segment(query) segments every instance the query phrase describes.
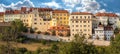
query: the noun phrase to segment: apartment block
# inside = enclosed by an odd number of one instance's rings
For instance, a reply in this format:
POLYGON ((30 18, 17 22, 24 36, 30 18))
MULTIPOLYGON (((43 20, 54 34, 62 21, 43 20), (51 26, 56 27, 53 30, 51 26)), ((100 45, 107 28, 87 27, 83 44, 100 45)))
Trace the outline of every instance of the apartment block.
POLYGON ((80 34, 78 35, 82 34, 85 35, 86 38, 90 38, 88 37, 92 36, 92 22, 93 14, 92 13, 82 12, 73 12, 72 14, 71 12, 70 19, 70 29, 71 37, 74 37, 75 34, 80 34))
POLYGON ((37 31, 46 32, 48 28, 52 27, 51 26, 52 14, 52 9, 50 8, 32 8, 35 10, 32 11, 33 15, 32 22, 32 27, 37 33, 37 31))
POLYGON ((19 10, 6 10, 5 13, 4 22, 10 22, 15 20, 16 19, 20 19, 21 15, 21 11, 19 10))
POLYGON ((69 12, 66 10, 53 10, 52 14, 53 12, 53 19, 56 19, 57 21, 57 25, 67 25, 68 27, 69 23, 69 12))

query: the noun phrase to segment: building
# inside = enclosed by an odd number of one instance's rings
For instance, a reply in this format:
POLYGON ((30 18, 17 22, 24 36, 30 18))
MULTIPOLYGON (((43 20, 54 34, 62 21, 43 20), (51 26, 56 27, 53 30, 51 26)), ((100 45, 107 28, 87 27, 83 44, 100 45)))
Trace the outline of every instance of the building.
POLYGON ((19 10, 6 10, 5 13, 4 22, 10 22, 15 20, 16 19, 20 19, 21 15, 21 11, 19 10))
POLYGON ((4 17, 5 13, 4 12, 0 12, 0 22, 4 22, 4 17))
POLYGON ((104 40, 104 32, 105 34, 104 30, 104 26, 103 25, 99 25, 98 27, 94 29, 95 33, 93 37, 95 39, 104 40))
POLYGON ((107 26, 105 25, 108 25, 108 20, 112 25, 113 23, 113 28, 114 30, 117 26, 117 21, 119 20, 118 15, 117 15, 113 13, 98 13, 97 12, 96 17, 100 23, 101 22, 103 25, 107 26))
POLYGON ((93 39, 106 40, 110 41, 111 37, 114 35, 114 31, 112 27, 107 25, 107 26, 100 25, 96 28, 95 29, 95 36, 94 34, 93 39))
POLYGON ((56 19, 57 21, 57 25, 69 25, 69 12, 66 10, 53 10, 52 14, 53 12, 53 19, 56 19))
POLYGON ((24 25, 30 28, 31 26, 32 28, 32 22, 33 14, 30 12, 33 12, 29 10, 28 11, 26 7, 22 7, 21 10, 21 16, 20 20, 24 23, 24 25))
POLYGON ((42 31, 40 32, 45 32, 51 27, 52 15, 52 9, 50 8, 33 8, 34 10, 32 12, 33 16, 32 21, 32 28, 36 31, 34 32, 42 31))
POLYGON ((71 12, 70 19, 70 29, 71 37, 74 37, 75 34, 84 34, 86 38, 90 38, 88 37, 92 36, 92 20, 93 16, 92 13, 82 12, 73 12, 72 14, 71 12))
POLYGON ((53 34, 55 31, 55 35, 58 36, 70 36, 70 31, 69 27, 63 26, 53 26, 49 28, 48 31, 49 32, 51 33, 49 34, 53 34))

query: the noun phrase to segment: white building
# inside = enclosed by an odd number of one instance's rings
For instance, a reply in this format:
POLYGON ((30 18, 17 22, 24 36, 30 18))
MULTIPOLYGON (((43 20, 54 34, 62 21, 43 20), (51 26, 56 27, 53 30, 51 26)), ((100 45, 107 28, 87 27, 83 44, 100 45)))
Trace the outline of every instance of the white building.
POLYGON ((101 22, 103 25, 107 26, 105 25, 108 25, 108 20, 112 25, 113 23, 113 28, 114 30, 117 26, 117 22, 119 19, 119 18, 116 14, 112 13, 98 13, 97 12, 96 17, 100 23, 101 22))
POLYGON ((93 36, 94 40, 96 38, 97 40, 97 38, 101 40, 105 39, 104 38, 104 29, 103 25, 99 25, 98 27, 94 29, 95 31, 95 36, 93 36))
POLYGON ((21 18, 21 14, 20 10, 7 10, 5 13, 4 22, 8 22, 13 21, 16 19, 20 19, 21 18))
POLYGON ((73 12, 70 16, 70 26, 71 38, 73 38, 75 34, 85 34, 85 37, 88 38, 92 35, 92 21, 93 15, 91 13, 79 12, 73 12))
POLYGON ((110 26, 106 26, 105 28, 104 26, 104 31, 106 39, 107 40, 111 41, 110 40, 110 38, 114 35, 114 31, 112 27, 110 26))
POLYGON ((103 25, 99 25, 95 30, 95 36, 94 34, 93 39, 105 40, 105 39, 109 41, 112 36, 114 35, 114 31, 112 27, 110 26, 106 26, 104 27, 103 25))

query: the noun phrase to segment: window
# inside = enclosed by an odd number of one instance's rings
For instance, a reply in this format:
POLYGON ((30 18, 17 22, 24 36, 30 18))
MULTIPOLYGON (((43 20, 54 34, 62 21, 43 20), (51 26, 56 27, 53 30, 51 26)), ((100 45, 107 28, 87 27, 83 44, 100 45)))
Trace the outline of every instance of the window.
POLYGON ((83 17, 86 19, 86 16, 83 17))
POLYGON ((74 21, 71 22, 74 23, 74 21))
POLYGON ((78 27, 78 25, 75 26, 78 27))
POLYGON ((90 27, 90 25, 87 26, 90 27))
POLYGON ((71 26, 74 27, 74 25, 71 26))
POLYGON ((38 23, 33 23, 36 24, 38 23))
POLYGON ((76 19, 78 19, 78 16, 76 16, 76 19))
POLYGON ((79 17, 82 19, 82 16, 79 17))
POLYGON ((83 22, 86 23, 86 21, 83 22))
POLYGON ((36 21, 38 19, 35 18, 34 20, 36 21))
POLYGON ((88 23, 90 22, 89 20, 88 23))
POLYGON ((90 18, 90 16, 87 17, 90 18))
POLYGON ((41 22, 40 25, 42 24, 41 22))
POLYGON ((82 21, 79 22, 82 23, 82 21))
POLYGON ((46 23, 43 24, 46 25, 46 23))
POLYGON ((82 25, 79 26, 82 27, 82 25))
POLYGON ((75 22, 78 23, 78 21, 75 22))
POLYGON ((86 25, 83 26, 86 27, 86 25))
POLYGON ((75 29, 71 30, 74 31, 74 30, 75 29))
POLYGON ((71 17, 74 19, 74 16, 71 17))
POLYGON ((75 30, 78 31, 78 29, 75 30))
POLYGON ((84 31, 87 31, 85 28, 84 31))

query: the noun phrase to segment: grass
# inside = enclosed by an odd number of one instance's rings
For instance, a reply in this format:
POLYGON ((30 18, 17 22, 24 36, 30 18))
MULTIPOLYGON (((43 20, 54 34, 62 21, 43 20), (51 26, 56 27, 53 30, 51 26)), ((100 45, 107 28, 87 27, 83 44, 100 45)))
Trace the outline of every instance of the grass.
MULTIPOLYGON (((54 44, 60 45, 60 42, 50 41, 44 40, 40 40, 30 39, 26 41, 28 42, 27 43, 23 43, 13 42, 11 40, 10 44, 14 47, 23 48, 23 47, 30 51, 35 51, 39 48, 43 49, 47 49, 52 48, 50 47, 54 44)), ((0 41, 0 45, 5 45, 6 43, 4 41, 0 41)))

